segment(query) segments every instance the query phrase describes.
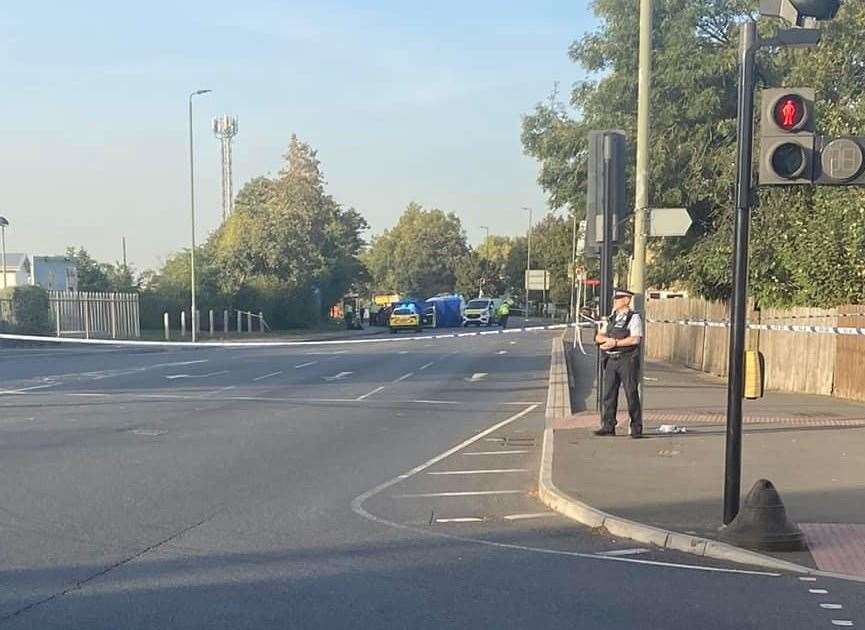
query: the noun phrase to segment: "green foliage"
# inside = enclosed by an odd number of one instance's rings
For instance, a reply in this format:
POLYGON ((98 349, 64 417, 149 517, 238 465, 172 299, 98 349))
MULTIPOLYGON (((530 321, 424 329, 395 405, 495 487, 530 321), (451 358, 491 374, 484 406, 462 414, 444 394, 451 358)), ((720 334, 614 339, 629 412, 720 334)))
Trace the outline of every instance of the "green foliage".
MULTIPOLYGON (((703 228, 695 237, 655 241, 648 279, 657 286, 684 285, 707 298, 720 299, 729 296, 732 234, 731 190, 734 179, 738 24, 756 11, 758 0, 661 0, 654 3, 652 125, 650 172, 652 206, 687 206, 703 228)), ((865 195, 856 189, 759 191, 753 218, 750 292, 764 305, 802 305, 829 306, 863 299, 862 270, 865 266, 861 224, 865 195)), ((571 58, 596 78, 576 84, 570 99, 581 117, 571 119, 555 94, 523 120, 523 142, 526 152, 541 162, 539 181, 547 192, 552 206, 568 208, 583 219, 587 130, 613 128, 623 129, 634 147, 637 94, 638 16, 633 0, 595 0, 594 7, 602 26, 571 45, 571 58)), ((865 25, 865 2, 846 2, 836 20, 826 23, 823 43, 814 50, 765 50, 760 56, 761 80, 767 85, 809 85, 817 88, 819 127, 830 134, 860 133, 865 126, 865 51, 860 42, 865 25)), ((761 20, 760 30, 766 35, 778 26, 777 21, 761 20)), ((629 191, 633 191, 633 174, 629 173, 629 191)))
POLYGON ((46 290, 38 286, 19 286, 0 291, 0 299, 6 300, 11 303, 11 321, 3 322, 3 327, 16 334, 25 334, 38 335, 51 333, 52 327, 51 315, 48 294, 46 290))
POLYGON ((456 215, 436 209, 425 210, 420 204, 411 202, 395 226, 373 239, 371 245, 364 255, 364 261, 371 275, 374 287, 378 290, 396 291, 424 298, 443 292, 452 291, 457 283, 457 271, 469 252, 466 238, 459 219, 456 215))
MULTIPOLYGON (((276 178, 258 177, 247 183, 238 194, 233 214, 196 252, 197 301, 201 310, 230 308, 263 312, 273 327, 306 326, 317 321, 354 285, 366 280, 365 270, 358 257, 363 241, 360 234, 368 226, 357 210, 342 207, 326 193, 324 177, 315 151, 293 135, 285 158, 286 163, 276 178)), ((171 256, 160 271, 147 273, 142 278, 142 317, 145 327, 160 327, 163 311, 175 313, 189 304, 190 286, 190 256, 188 250, 171 256)))
POLYGON ((78 281, 78 290, 83 291, 112 292, 131 292, 136 290, 138 286, 134 278, 134 270, 130 267, 121 263, 114 265, 107 263, 101 263, 92 258, 83 247, 69 247, 66 252, 67 256, 72 259, 76 266, 78 281))

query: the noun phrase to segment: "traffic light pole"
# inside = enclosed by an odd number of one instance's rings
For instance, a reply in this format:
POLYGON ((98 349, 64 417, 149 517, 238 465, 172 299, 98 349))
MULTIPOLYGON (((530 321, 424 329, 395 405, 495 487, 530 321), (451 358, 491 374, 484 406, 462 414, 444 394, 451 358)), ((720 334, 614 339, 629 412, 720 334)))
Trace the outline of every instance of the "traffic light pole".
MULTIPOLYGON (((616 220, 616 205, 620 200, 614 198, 615 190, 612 167, 613 159, 612 139, 605 135, 603 143, 603 156, 604 170, 603 185, 605 191, 603 209, 603 240, 601 246, 600 275, 601 285, 601 294, 599 302, 599 315, 602 322, 609 316, 612 308, 613 276, 613 224, 616 220)), ((602 393, 605 389, 602 353, 599 346, 598 351, 597 372, 597 405, 599 413, 602 413, 602 393)))
POLYGON ((733 292, 730 307, 730 318, 731 322, 729 348, 727 414, 723 523, 728 524, 738 515, 740 504, 742 436, 742 404, 744 388, 743 368, 745 347, 750 213, 750 202, 752 183, 753 124, 756 53, 760 45, 755 21, 748 20, 742 25, 738 95, 737 161, 735 228, 733 272, 733 292))

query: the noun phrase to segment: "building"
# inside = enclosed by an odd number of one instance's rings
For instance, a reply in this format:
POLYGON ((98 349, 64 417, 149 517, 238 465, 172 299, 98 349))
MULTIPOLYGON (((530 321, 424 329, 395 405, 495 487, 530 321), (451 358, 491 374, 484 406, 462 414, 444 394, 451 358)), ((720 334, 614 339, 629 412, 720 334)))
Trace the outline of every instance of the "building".
MULTIPOLYGON (((49 290, 68 291, 77 291, 78 287, 77 269, 73 260, 66 256, 31 256, 19 253, 6 253, 6 286, 11 287, 33 285, 37 285, 49 290)), ((0 272, 0 288, 2 288, 2 272, 0 272)))
MULTIPOLYGON (((7 287, 25 286, 30 284, 31 270, 30 260, 26 254, 16 253, 7 253, 5 257, 6 267, 0 273, 0 289, 7 287), (2 281, 5 274, 5 282, 2 281)), ((2 260, 0 260, 0 265, 2 265, 2 260)))
POLYGON ((49 290, 67 291, 77 291, 78 287, 77 269, 75 263, 69 256, 34 256, 32 258, 32 274, 29 282, 49 290))

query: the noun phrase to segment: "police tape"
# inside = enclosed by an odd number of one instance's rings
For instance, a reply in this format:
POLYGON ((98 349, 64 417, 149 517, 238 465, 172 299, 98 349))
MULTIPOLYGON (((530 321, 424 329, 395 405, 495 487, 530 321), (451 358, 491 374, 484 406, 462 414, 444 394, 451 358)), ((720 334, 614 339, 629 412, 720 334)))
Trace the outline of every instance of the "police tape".
MULTIPOLYGON (((813 334, 849 335, 854 336, 861 335, 865 336, 865 328, 859 327, 844 327, 817 325, 775 324, 748 323, 747 328, 751 330, 813 334)), ((651 324, 668 324, 710 328, 726 328, 730 326, 729 321, 717 321, 684 319, 682 320, 647 320, 651 324)))
POLYGON ((87 339, 67 337, 9 334, 0 334, 0 340, 88 346, 126 346, 160 348, 269 348, 364 344, 377 344, 410 341, 423 341, 472 337, 553 331, 557 331, 575 327, 592 327, 592 324, 582 324, 564 323, 557 324, 490 330, 426 334, 410 336, 398 336, 351 339, 276 341, 156 341, 104 339, 87 339))

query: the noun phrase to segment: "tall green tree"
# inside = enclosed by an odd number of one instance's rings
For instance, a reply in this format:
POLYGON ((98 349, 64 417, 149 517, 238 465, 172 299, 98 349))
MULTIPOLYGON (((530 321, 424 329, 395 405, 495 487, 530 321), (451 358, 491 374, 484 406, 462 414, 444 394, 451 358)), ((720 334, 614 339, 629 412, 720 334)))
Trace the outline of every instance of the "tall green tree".
POLYGON ((455 214, 436 209, 426 209, 412 201, 403 213, 395 226, 372 239, 371 245, 365 254, 364 259, 372 278, 373 286, 378 290, 393 290, 425 298, 443 292, 453 291, 456 285, 458 267, 469 253, 466 237, 459 219, 455 214))
MULTIPOLYGON (((688 206, 702 228, 689 237, 655 242, 649 280, 658 285, 684 285, 709 298, 725 298, 730 293, 730 264, 732 231, 731 190, 734 177, 736 110, 736 62, 739 23, 756 15, 758 0, 658 0, 654 4, 652 124, 650 155, 651 200, 654 206, 688 206)), ((752 245, 751 290, 761 304, 829 305, 864 299, 861 270, 865 265, 862 231, 863 192, 855 190, 798 190, 760 191, 755 209, 752 245)), ((599 28, 571 45, 570 57, 594 78, 576 84, 569 98, 578 112, 572 117, 555 94, 523 120, 523 142, 526 152, 541 162, 539 180, 554 207, 570 209, 582 218, 584 211, 586 137, 589 129, 622 128, 634 146, 637 98, 638 14, 635 0, 595 0, 593 7, 600 20, 599 28)), ((865 126, 865 50, 861 45, 861 34, 865 28, 865 2, 845 3, 837 19, 825 24, 823 43, 815 50, 764 51, 760 56, 761 82, 767 85, 809 85, 818 88, 818 121, 823 130, 834 134, 859 133, 865 126)), ((778 27, 776 21, 761 20, 764 35, 778 27)), ((629 199, 633 188, 633 173, 629 173, 629 199)))

